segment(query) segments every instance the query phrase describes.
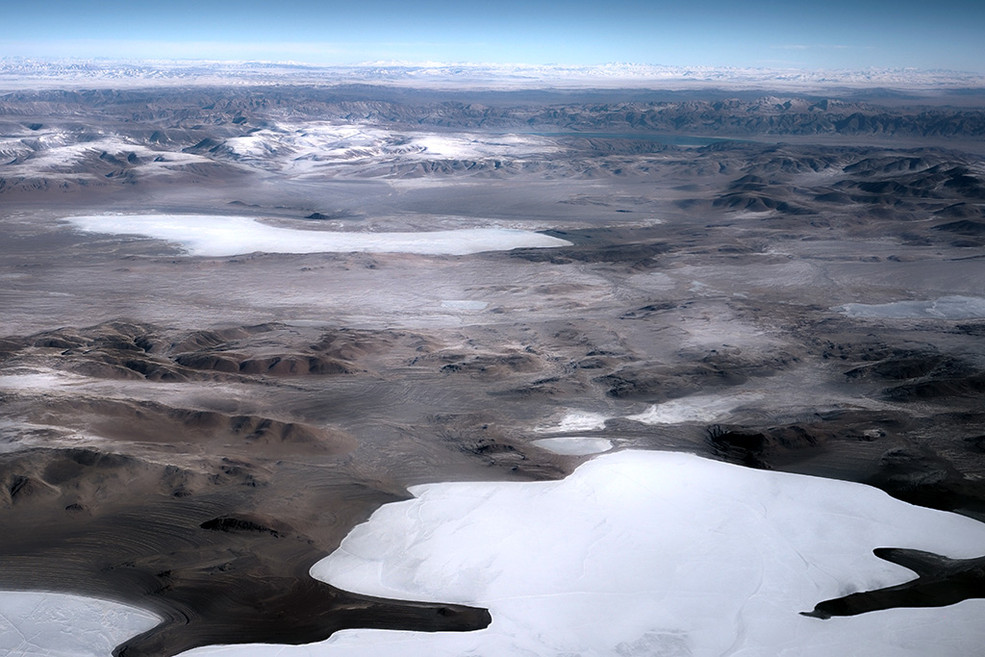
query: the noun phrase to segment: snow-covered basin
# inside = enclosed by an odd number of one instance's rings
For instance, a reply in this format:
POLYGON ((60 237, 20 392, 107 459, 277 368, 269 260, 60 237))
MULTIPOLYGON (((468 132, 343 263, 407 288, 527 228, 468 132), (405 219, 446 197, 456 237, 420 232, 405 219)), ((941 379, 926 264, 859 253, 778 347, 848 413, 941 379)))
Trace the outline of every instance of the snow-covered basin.
MULTIPOLYGON (((438 483, 414 487, 415 499, 384 506, 349 535, 336 552, 313 566, 312 575, 345 589, 394 598, 427 599, 482 605, 491 609, 493 625, 476 633, 427 633, 349 629, 321 642, 304 646, 254 645, 205 647, 186 652, 184 656, 263 657, 440 657, 525 655, 535 657, 718 656, 791 657, 845 655, 934 657, 978 655, 985 636, 985 601, 973 600, 946 608, 896 609, 827 621, 798 615, 818 602, 854 591, 897 584, 915 577, 910 571, 872 556, 873 547, 894 546, 928 550, 960 559, 985 554, 985 525, 960 516, 907 505, 871 487, 832 480, 748 469, 678 453, 625 451, 595 457, 562 481, 519 483, 438 483)), ((20 655, 59 655, 63 652, 27 652, 20 655)))
POLYGON ((571 245, 567 241, 532 231, 496 227, 417 232, 343 232, 292 229, 264 224, 252 218, 240 216, 163 214, 117 215, 105 214, 69 217, 65 219, 82 231, 100 233, 139 235, 164 240, 178 244, 191 255, 220 257, 256 252, 283 253, 360 252, 393 252, 435 255, 461 255, 518 248, 545 248, 571 245))
POLYGON ((985 525, 964 517, 911 506, 870 487, 826 479, 748 469, 678 453, 624 451, 596 457, 563 481, 542 483, 443 483, 414 487, 415 499, 382 507, 366 523, 355 528, 336 552, 312 567, 314 576, 346 589, 395 598, 444 600, 486 606, 492 611, 493 625, 478 632, 429 634, 350 629, 309 647, 237 646, 198 648, 185 655, 260 656, 537 656, 800 656, 863 655, 874 657, 975 655, 985 639, 985 601, 969 601, 943 609, 898 609, 824 621, 799 615, 820 601, 854 591, 897 584, 913 578, 912 572, 874 557, 871 549, 883 545, 929 550, 958 558, 985 554, 985 525))
POLYGON ((0 654, 13 657, 108 657, 115 646, 129 638, 156 626, 162 620, 150 612, 115 602, 67 594, 31 591, 0 591, 0 654))

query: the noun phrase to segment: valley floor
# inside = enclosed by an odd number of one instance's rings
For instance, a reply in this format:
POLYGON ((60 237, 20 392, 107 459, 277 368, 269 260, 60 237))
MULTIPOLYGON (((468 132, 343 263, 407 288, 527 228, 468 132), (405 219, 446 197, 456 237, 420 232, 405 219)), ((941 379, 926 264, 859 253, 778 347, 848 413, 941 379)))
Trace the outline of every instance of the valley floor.
MULTIPOLYGON (((907 127, 936 113, 907 114, 904 144, 880 134, 796 136, 741 134, 706 145, 666 145, 613 122, 664 120, 655 108, 634 116, 602 105, 491 107, 344 99, 334 104, 295 89, 295 105, 263 104, 237 90, 171 90, 152 102, 138 95, 2 97, 0 183, 0 525, 1 642, 25 655, 102 654, 117 641, 119 655, 238 654, 220 643, 315 644, 373 654, 379 640, 401 654, 476 651, 591 654, 926 654, 928 644, 958 656, 981 642, 977 600, 937 609, 912 609, 913 589, 865 594, 919 576, 945 592, 934 603, 985 596, 979 565, 985 509, 985 170, 978 137, 922 136, 907 127), (14 591, 46 591, 128 603, 145 611, 137 614, 86 602, 14 591), (42 643, 75 621, 122 630, 42 643), (627 624, 596 622, 600 604, 627 624), (966 561, 912 558, 916 549, 966 561), (819 605, 827 620, 799 615, 819 605), (378 636, 366 628, 408 631, 378 636)), ((734 114, 779 124, 843 110, 812 105, 742 104, 734 114)))

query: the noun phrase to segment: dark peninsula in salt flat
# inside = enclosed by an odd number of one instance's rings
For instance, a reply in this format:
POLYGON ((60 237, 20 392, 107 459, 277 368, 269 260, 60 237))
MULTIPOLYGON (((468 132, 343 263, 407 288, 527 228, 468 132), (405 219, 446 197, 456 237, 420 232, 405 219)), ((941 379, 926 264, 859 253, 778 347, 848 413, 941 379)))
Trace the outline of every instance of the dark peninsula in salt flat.
POLYGON ((869 655, 961 655, 982 642, 985 466, 985 92, 834 88, 552 89, 548 88, 438 89, 409 84, 331 84, 284 72, 285 85, 253 78, 226 85, 106 81, 0 91, 0 607, 0 648, 32 657, 59 648, 90 655, 262 654, 305 642, 328 655, 456 655, 485 650, 500 654, 715 655, 726 649, 825 655, 860 644, 869 655))

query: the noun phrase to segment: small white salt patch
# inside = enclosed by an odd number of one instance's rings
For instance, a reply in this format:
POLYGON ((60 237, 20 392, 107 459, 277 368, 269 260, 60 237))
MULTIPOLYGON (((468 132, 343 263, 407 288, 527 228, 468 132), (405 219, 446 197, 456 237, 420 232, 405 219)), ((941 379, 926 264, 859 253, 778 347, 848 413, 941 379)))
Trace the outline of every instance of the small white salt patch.
POLYGON ((602 453, 612 448, 611 440, 595 437, 582 437, 572 436, 570 437, 557 437, 534 440, 532 444, 557 454, 578 456, 602 453))
POLYGON ((479 311, 483 310, 488 306, 487 302, 472 300, 442 300, 440 305, 444 308, 453 310, 472 311, 479 311))
POLYGON ((627 416, 626 419, 650 425, 688 423, 704 423, 725 420, 733 410, 747 403, 760 400, 763 395, 759 393, 740 393, 731 395, 699 395, 652 405, 641 413, 627 416))
POLYGON ((601 430, 605 428, 605 423, 611 417, 598 413, 573 409, 567 409, 556 424, 540 426, 534 430, 540 433, 564 433, 601 430))

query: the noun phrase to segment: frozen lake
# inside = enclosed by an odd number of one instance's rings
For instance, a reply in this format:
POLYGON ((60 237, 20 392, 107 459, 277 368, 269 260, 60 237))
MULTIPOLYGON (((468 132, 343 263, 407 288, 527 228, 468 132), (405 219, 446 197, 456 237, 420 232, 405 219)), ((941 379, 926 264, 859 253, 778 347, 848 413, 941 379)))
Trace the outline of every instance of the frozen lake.
POLYGON ((66 221, 84 232, 135 235, 164 240, 180 245, 189 255, 218 257, 252 253, 392 252, 432 255, 458 255, 523 248, 547 248, 571 245, 567 241, 532 231, 494 227, 420 232, 343 232, 292 229, 264 224, 252 218, 240 216, 159 214, 129 215, 105 215, 67 217, 66 221))
POLYGON ((159 623, 160 619, 152 613, 131 606, 109 601, 66 594, 30 591, 0 592, 0 647, 8 657, 108 657, 115 646, 132 636, 150 629, 159 623))
MULTIPOLYGON (((440 483, 413 487, 415 499, 383 506, 367 522, 354 528, 338 550, 312 567, 313 576, 346 589, 390 598, 429 599, 482 605, 491 609, 493 625, 479 632, 438 634, 348 629, 323 642, 303 646, 257 645, 201 647, 185 656, 262 657, 458 657, 462 655, 611 656, 817 656, 856 654, 877 657, 965 656, 977 653, 985 634, 980 623, 985 601, 971 600, 948 608, 898 609, 824 621, 799 615, 820 601, 852 592, 898 584, 914 578, 911 571, 874 557, 873 547, 896 546, 932 551, 956 558, 979 556, 985 543, 985 525, 964 517, 908 505, 868 486, 825 479, 749 469, 679 453, 626 451, 599 456, 562 481, 526 483, 440 483)), ((87 645, 100 647, 120 637, 121 627, 134 632, 149 621, 144 612, 120 619, 125 610, 108 602, 105 616, 66 596, 8 593, 0 597, 0 628, 17 648, 11 655, 38 657, 94 654, 87 645)))

